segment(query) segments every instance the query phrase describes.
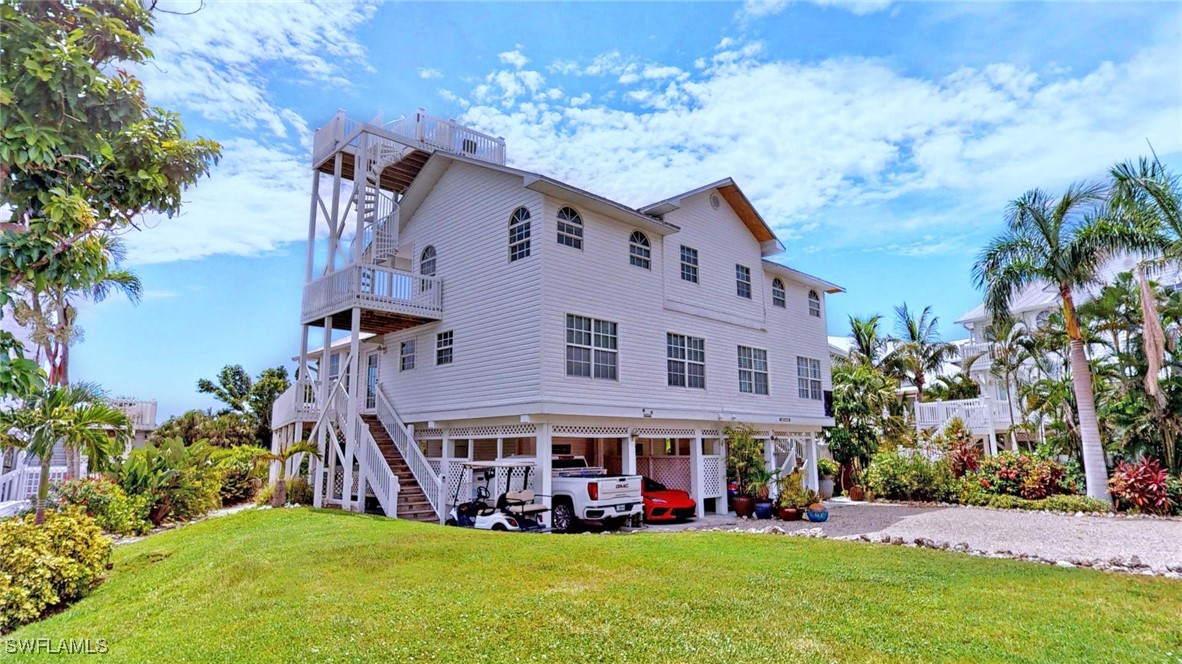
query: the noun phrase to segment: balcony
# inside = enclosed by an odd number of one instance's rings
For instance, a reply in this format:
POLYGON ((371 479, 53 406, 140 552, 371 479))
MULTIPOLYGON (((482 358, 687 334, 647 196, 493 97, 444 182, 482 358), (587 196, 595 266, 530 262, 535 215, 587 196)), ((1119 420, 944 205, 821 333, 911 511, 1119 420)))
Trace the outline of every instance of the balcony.
POLYGON ((156 422, 157 402, 153 400, 139 400, 131 398, 111 398, 111 404, 126 414, 131 420, 136 431, 152 430, 156 428, 156 422))
POLYGON ((316 400, 318 395, 319 381, 301 380, 294 383, 275 400, 272 410, 271 423, 273 429, 298 422, 313 422, 317 419, 319 412, 316 400))
POLYGON ((941 401, 915 404, 915 422, 917 430, 941 430, 954 418, 960 418, 973 433, 983 435, 991 432, 1007 431, 1012 424, 1008 402, 989 399, 978 398, 965 400, 941 401))
POLYGON ((960 346, 960 363, 962 367, 967 365, 969 361, 975 356, 978 356, 973 365, 973 370, 987 370, 990 366, 992 362, 992 348, 993 344, 990 342, 970 342, 960 346))
POLYGON ((317 325, 330 318, 333 329, 351 329, 351 314, 354 307, 361 308, 361 331, 377 334, 384 334, 439 320, 443 313, 443 279, 375 265, 355 264, 325 275, 306 285, 303 292, 301 323, 308 325, 317 325))

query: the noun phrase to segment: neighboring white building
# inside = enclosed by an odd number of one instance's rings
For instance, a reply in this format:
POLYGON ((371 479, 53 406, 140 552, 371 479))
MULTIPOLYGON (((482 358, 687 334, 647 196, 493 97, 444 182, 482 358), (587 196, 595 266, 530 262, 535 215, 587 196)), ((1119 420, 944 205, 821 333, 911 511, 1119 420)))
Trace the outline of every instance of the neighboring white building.
MULTIPOLYGON (((986 338, 985 330, 991 320, 983 305, 978 305, 956 321, 968 330, 970 338, 960 346, 960 355, 956 362, 962 366, 976 356, 969 375, 981 386, 981 396, 976 399, 919 403, 915 405, 915 423, 918 430, 940 430, 954 417, 960 417, 977 436, 985 441, 990 452, 995 454, 1000 441, 1007 441, 1012 424, 1022 416, 1017 403, 1010 404, 1010 386, 1005 385, 1005 380, 993 375, 993 346, 986 338)), ((1018 326, 1029 330, 1037 329, 1061 306, 1057 290, 1044 283, 1035 283, 1021 290, 1009 304, 1018 326)), ((1077 306, 1095 297, 1102 285, 1110 283, 1121 273, 1134 271, 1138 263, 1137 258, 1126 256, 1111 260, 1101 273, 1101 284, 1077 291, 1075 297, 1077 306)), ((1177 267, 1151 269, 1148 274, 1151 280, 1174 290, 1182 290, 1182 272, 1177 267)), ((1018 440, 1034 440, 1040 436, 1026 433, 1017 433, 1018 440)), ((1030 380, 1030 369, 1023 369, 1022 380, 1030 380)))
POLYGON ((818 433, 829 424, 830 364, 826 332, 826 297, 841 288, 770 260, 784 247, 735 183, 726 179, 635 209, 538 174, 505 166, 503 141, 421 112, 385 125, 356 123, 339 114, 316 133, 308 260, 303 302, 300 380, 276 402, 274 447, 310 434, 325 453, 325 463, 311 465, 317 503, 358 509, 358 497, 373 493, 386 514, 438 520, 457 486, 465 496, 468 481, 451 462, 527 455, 536 458, 536 491, 549 499, 551 454, 581 454, 612 471, 644 474, 692 493, 702 511, 725 511, 725 427, 750 424, 766 442, 767 463, 778 468, 805 459, 814 487, 818 433), (312 327, 331 350, 327 367, 307 344, 312 327), (332 329, 349 330, 349 337, 332 343, 332 329))

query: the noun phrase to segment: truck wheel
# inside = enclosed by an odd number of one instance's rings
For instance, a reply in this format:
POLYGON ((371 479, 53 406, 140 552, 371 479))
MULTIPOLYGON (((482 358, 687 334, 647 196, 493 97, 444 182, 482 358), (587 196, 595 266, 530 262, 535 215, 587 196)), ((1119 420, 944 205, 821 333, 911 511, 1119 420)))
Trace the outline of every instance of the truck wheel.
POLYGON ((555 504, 552 514, 552 522, 554 530, 560 532, 574 532, 577 527, 577 519, 574 514, 573 505, 566 501, 560 501, 555 504))

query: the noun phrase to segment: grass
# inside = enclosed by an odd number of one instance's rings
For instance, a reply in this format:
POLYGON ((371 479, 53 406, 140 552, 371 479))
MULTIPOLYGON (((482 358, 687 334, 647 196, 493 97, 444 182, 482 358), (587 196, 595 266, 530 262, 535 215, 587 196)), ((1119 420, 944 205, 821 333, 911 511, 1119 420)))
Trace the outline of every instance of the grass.
POLYGON ((702 532, 613 536, 537 536, 468 531, 331 511, 290 509, 251 511, 208 521, 116 548, 111 577, 86 598, 61 613, 17 631, 11 638, 107 639, 113 661, 296 661, 305 659, 411 661, 841 661, 1176 661, 1182 654, 1182 582, 970 557, 948 552, 800 538, 702 532))

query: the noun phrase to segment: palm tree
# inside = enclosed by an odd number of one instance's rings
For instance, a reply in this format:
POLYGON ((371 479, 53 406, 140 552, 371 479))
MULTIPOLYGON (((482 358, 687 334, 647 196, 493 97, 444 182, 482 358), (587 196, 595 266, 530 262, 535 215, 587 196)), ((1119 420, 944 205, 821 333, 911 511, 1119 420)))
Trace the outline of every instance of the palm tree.
POLYGON ((40 480, 37 497, 35 523, 40 524, 44 521, 49 485, 49 473, 54 447, 60 442, 68 449, 73 449, 87 455, 92 470, 101 471, 110 468, 114 459, 121 455, 132 435, 132 424, 127 415, 107 402, 92 385, 80 385, 67 387, 52 385, 26 397, 23 405, 9 407, 0 412, 0 445, 21 447, 40 459, 40 480))
POLYGON ((896 308, 898 338, 894 339, 894 347, 884 362, 915 385, 917 392, 916 401, 922 402, 928 374, 937 372, 957 351, 955 345, 941 341, 938 332, 938 317, 933 315, 930 306, 925 307, 918 315, 906 303, 896 308))
POLYGON ((262 453, 256 456, 256 461, 261 464, 279 463, 278 473, 272 498, 272 507, 283 507, 286 503, 286 472, 287 462, 294 456, 298 454, 307 454, 316 459, 320 458, 318 447, 306 441, 301 441, 289 445, 283 448, 278 452, 270 452, 262 453))
POLYGON ((879 367, 885 350, 885 340, 879 336, 879 326, 882 316, 877 314, 867 318, 849 317, 850 328, 851 332, 850 338, 853 342, 849 359, 879 367))
POLYGON ((1106 464, 1098 426, 1092 378, 1075 304, 1075 290, 1097 282, 1099 269, 1112 253, 1123 250, 1136 250, 1144 245, 1144 239, 1134 228, 1105 217, 1105 188, 1095 184, 1073 184, 1058 200, 1039 189, 1028 191, 1009 205, 1006 217, 1007 230, 992 241, 981 253, 973 269, 974 280, 978 288, 984 288, 986 308, 994 319, 1010 317, 1010 300, 1025 287, 1044 281, 1058 291, 1069 341, 1069 353, 1088 496, 1109 501, 1106 464))

